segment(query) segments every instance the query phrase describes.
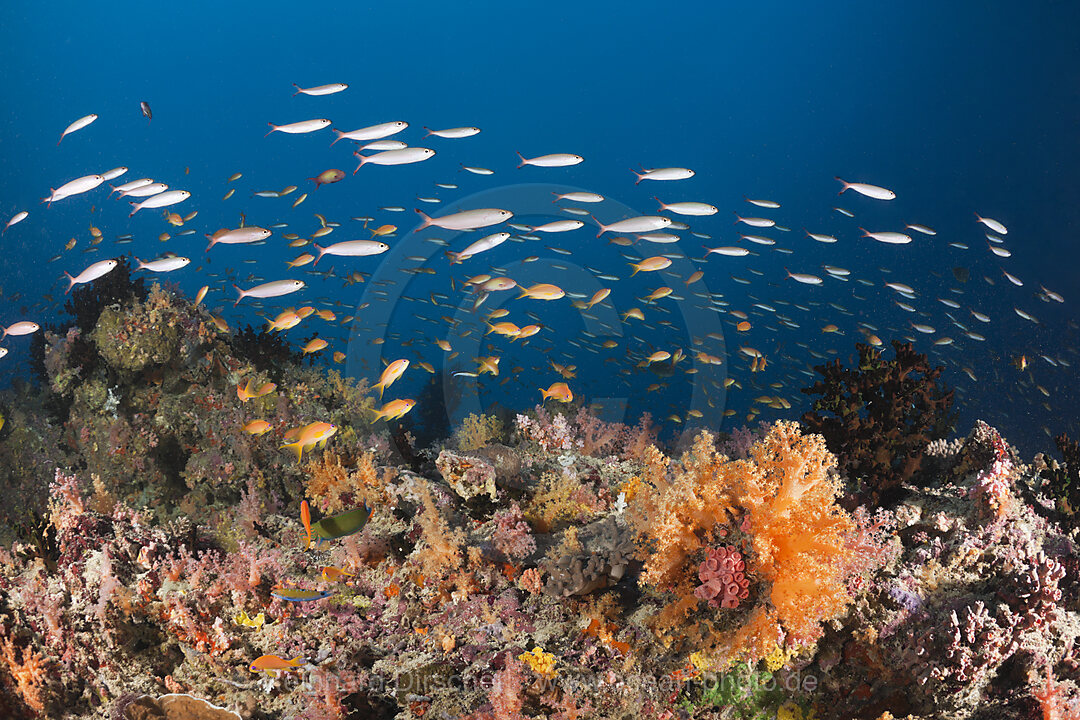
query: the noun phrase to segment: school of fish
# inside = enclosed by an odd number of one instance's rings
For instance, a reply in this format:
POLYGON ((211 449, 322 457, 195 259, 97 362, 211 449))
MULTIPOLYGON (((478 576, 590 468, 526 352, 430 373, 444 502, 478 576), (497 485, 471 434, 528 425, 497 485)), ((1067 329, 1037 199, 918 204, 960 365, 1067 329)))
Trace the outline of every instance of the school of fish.
MULTIPOLYGON (((422 148, 402 139, 413 125, 400 119, 346 130, 317 111, 319 98, 345 92, 347 83, 295 88, 298 117, 317 116, 269 126, 264 141, 277 153, 289 152, 290 136, 332 131, 331 147, 346 139, 340 162, 358 161, 353 173, 324 167, 280 190, 252 188, 251 204, 231 227, 194 227, 200 211, 234 198, 242 171, 228 177, 220 200, 147 177, 114 184, 130 170, 124 166, 56 182, 38 207, 13 213, 0 234, 17 234, 58 204, 92 192, 96 202, 127 202, 141 237, 153 226, 161 244, 201 233, 210 241, 205 248, 131 259, 135 273, 197 275, 197 302, 207 301, 218 329, 228 331, 227 307, 251 306, 271 332, 316 331, 296 347, 305 355, 325 352, 334 364, 346 361, 349 341, 382 347, 383 367, 361 367, 380 394, 375 419, 398 420, 413 410, 416 399, 383 397, 401 378, 418 370, 476 388, 487 382, 519 389, 534 402, 637 396, 675 425, 742 414, 747 421, 806 402, 797 390, 814 382, 813 365, 851 353, 854 338, 878 347, 903 339, 977 383, 976 357, 989 357, 993 382, 1009 371, 1021 391, 1039 390, 1048 411, 1051 394, 1037 378, 1037 370, 1072 367, 1065 349, 1036 342, 1040 303, 1065 303, 1065 296, 1009 270, 1017 249, 1004 222, 968 209, 967 232, 942 235, 922 222, 898 222, 881 208, 902 204, 902 194, 880 185, 836 177, 845 207, 834 207, 830 222, 814 221, 796 232, 778 199, 747 198, 726 217, 711 198, 695 197, 687 182, 702 176, 688 167, 641 168, 627 172, 625 187, 599 188, 623 196, 640 184, 659 189, 649 206, 634 214, 598 191, 569 189, 552 193, 550 217, 532 225, 520 208, 474 206, 454 194, 475 176, 496 178, 488 183, 566 181, 565 170, 588 162, 585 155, 561 151, 507 156, 505 168, 437 165, 440 148, 482 134, 480 127, 423 128, 422 148), (272 207, 305 184, 319 198, 380 173, 419 163, 431 168, 433 191, 416 196, 416 204, 464 203, 447 212, 415 207, 416 226, 404 204, 379 206, 346 190, 331 201, 352 211, 348 219, 298 211, 309 192, 272 207), (1015 316, 1032 327, 1032 340, 1023 351, 987 345, 981 326, 1006 320, 986 312, 986 297, 973 289, 977 266, 996 300, 1007 295, 1015 316), (868 244, 896 254, 893 263, 845 268, 831 262, 859 263, 857 249, 868 244), (239 249, 248 271, 210 264, 226 245, 239 249), (367 322, 377 303, 393 303, 401 324, 367 322), (400 229, 431 252, 396 253, 400 229), (681 383, 697 386, 697 404, 688 407, 685 389, 667 395, 681 383), (686 312, 706 312, 711 324, 694 324, 686 312), (265 245, 298 255, 282 263, 265 245), (755 397, 733 402, 727 394, 746 389, 755 397), (822 246, 835 246, 830 263, 818 260, 822 246), (348 288, 367 284, 362 303, 348 288), (821 340, 807 341, 807 331, 817 327, 821 340), (402 326, 411 319, 429 334, 402 326)), ((119 247, 103 246, 104 233, 90 220, 88 241, 73 237, 49 262, 61 264, 67 293, 116 269, 119 247)), ((47 293, 36 317, 12 317, 15 301, 4 297, 0 361, 6 362, 19 337, 38 332, 54 298, 47 293)), ((284 447, 297 455, 326 444, 337 428, 318 420, 287 431, 284 447)), ((65 126, 57 143, 91 142, 99 115, 90 113, 65 126)), ((236 387, 241 403, 274 390, 247 382, 236 387)), ((253 418, 242 430, 259 435, 270 430, 265 420, 253 418)), ((133 243, 134 231, 123 228, 114 245, 133 243)))

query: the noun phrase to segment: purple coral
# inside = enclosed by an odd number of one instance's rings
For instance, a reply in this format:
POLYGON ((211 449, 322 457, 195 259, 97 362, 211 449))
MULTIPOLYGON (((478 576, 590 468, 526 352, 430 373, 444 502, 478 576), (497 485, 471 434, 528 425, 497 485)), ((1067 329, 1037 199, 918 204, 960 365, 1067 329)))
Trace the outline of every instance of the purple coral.
POLYGON ((740 600, 747 598, 749 594, 749 582, 744 573, 745 563, 740 552, 734 546, 724 546, 717 548, 708 548, 705 560, 700 564, 698 574, 702 584, 695 591, 696 597, 708 601, 710 606, 732 609, 737 607, 740 600))

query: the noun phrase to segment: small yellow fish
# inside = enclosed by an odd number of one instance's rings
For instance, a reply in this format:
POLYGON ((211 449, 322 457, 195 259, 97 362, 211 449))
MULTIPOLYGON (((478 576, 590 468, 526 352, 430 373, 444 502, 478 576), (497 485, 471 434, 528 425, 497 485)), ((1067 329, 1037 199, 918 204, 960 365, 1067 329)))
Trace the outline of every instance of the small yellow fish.
POLYGON ((199 305, 205 297, 209 289, 209 286, 203 285, 197 293, 194 303, 195 306, 199 305))
POLYGON ((227 191, 227 193, 223 196, 222 201, 227 200, 231 197, 232 197, 235 192, 236 188, 232 188, 227 191))
POLYGON ((227 182, 232 182, 241 178, 243 173, 237 172, 233 174, 227 179, 227 182))
POLYGON ((371 229, 372 237, 375 237, 387 235, 394 233, 398 229, 397 226, 390 224, 386 224, 377 228, 371 229))
POLYGON ((336 363, 342 363, 346 358, 346 354, 340 351, 335 351, 333 354, 333 361, 336 363))

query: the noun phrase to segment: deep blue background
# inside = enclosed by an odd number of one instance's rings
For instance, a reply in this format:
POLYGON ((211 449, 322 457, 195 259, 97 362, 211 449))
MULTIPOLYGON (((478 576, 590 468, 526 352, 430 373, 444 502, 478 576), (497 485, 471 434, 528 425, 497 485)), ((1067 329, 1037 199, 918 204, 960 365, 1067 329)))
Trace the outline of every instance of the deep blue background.
MULTIPOLYGON (((876 325, 883 340, 910 333, 908 322, 928 322, 958 341, 947 349, 918 344, 949 368, 949 380, 964 389, 962 431, 983 416, 1030 452, 1050 445, 1042 429, 1076 431, 1076 325, 1080 139, 1080 15, 1074 3, 700 3, 687 6, 634 3, 340 3, 20 3, 0 10, 0 67, 4 68, 4 110, 0 112, 0 216, 28 208, 32 215, 0 240, 0 323, 52 317, 56 307, 41 298, 45 284, 56 298, 63 294, 62 270, 76 271, 105 255, 114 236, 133 231, 138 241, 115 250, 150 257, 167 248, 196 260, 177 280, 190 293, 202 285, 203 232, 236 225, 241 210, 258 225, 287 220, 305 237, 317 227, 312 211, 347 225, 349 216, 368 215, 410 228, 417 197, 436 194, 431 182, 460 183, 447 200, 508 181, 549 181, 589 188, 651 213, 651 198, 710 201, 722 210, 717 217, 691 223, 721 245, 738 243, 730 211, 749 212, 742 196, 776 198, 784 208, 769 215, 794 232, 771 234, 795 256, 769 252, 729 271, 756 284, 734 286, 718 257, 709 261, 708 284, 744 311, 754 300, 835 301, 855 315, 844 316, 826 306, 790 315, 804 328, 773 333, 755 316, 754 347, 814 364, 798 342, 851 355, 857 318, 876 325), (423 126, 479 125, 484 133, 468 140, 429 142, 440 154, 415 168, 365 168, 339 185, 322 188, 294 211, 290 201, 312 186, 303 180, 331 166, 353 171, 350 142, 329 147, 331 134, 263 137, 268 125, 326 116, 344 130, 401 118, 412 125, 400 138, 419 145, 423 126), (161 211, 144 211, 129 222, 125 206, 99 191, 46 208, 37 202, 64 181, 119 165, 132 167, 125 180, 146 175, 194 193, 181 212, 199 209, 198 235, 160 244, 161 211), (940 235, 898 249, 858 240, 857 225, 899 230, 906 221, 932 225, 940 235), (819 274, 822 262, 842 266, 879 287, 863 288, 828 280, 821 289, 785 282, 782 267, 819 274), (934 298, 958 286, 949 270, 958 264, 972 269, 956 318, 988 341, 966 341, 934 298), (587 162, 571 169, 514 171, 516 149, 529 156, 552 152, 580 152, 587 162), (690 166, 699 174, 691 181, 633 187, 629 167, 690 166), (1006 223, 1012 259, 994 259, 973 219, 976 211, 1006 223), (888 204, 837 193, 833 175, 885 185, 900 196, 888 204), (896 309, 883 281, 907 282, 920 290, 920 319, 896 309), (292 82, 305 86, 347 81, 350 90, 328 98, 292 97, 292 82), (64 126, 92 111, 101 119, 54 146, 64 126), (300 184, 301 190, 285 199, 250 198, 250 192, 300 184), (91 221, 106 233, 101 252, 83 256, 91 221), (800 236, 804 227, 842 237, 837 245, 817 245, 800 236), (1034 297, 1041 284, 1065 295, 1065 305, 1047 304, 1034 297), (460 162, 498 170, 489 180, 460 173, 460 162), (224 204, 225 177, 242 170, 236 196, 224 204), (73 235, 81 242, 59 262, 44 264, 73 235), (1032 373, 1020 373, 1008 363, 1023 352, 1032 360, 1032 373), (970 319, 969 305, 995 318, 988 326, 970 319), (409 216, 378 214, 384 205, 405 205, 409 216), (840 324, 844 337, 820 335, 825 322, 840 324), (1040 318, 1038 327, 1015 316, 1014 305, 1040 318), (1001 266, 1026 282, 1018 289, 1003 280, 1001 266), (138 114, 139 100, 151 102, 152 124, 138 114), (1052 367, 1037 355, 1070 361, 1072 369, 1052 367), (838 204, 858 214, 850 221, 830 209, 838 204), (969 244, 967 252, 946 247, 951 240, 969 244), (958 372, 971 367, 979 384, 958 372)), ((245 250, 215 249, 210 269, 285 278, 282 261, 294 255, 278 237, 256 267, 238 264, 245 250)), ((774 359, 769 378, 747 375, 745 362, 731 359, 732 374, 746 383, 779 380, 793 403, 805 378, 794 361, 774 359)), ((576 250, 573 260, 625 272, 625 262, 604 245, 591 264, 592 232, 547 241, 576 250)), ((326 295, 356 305, 362 291, 335 281, 311 289, 304 302, 326 295)), ((11 338, 4 377, 26 368, 27 338, 11 338)), ((255 314, 236 312, 223 294, 211 299, 233 324, 255 314)), ((526 407, 537 399, 531 377, 524 394, 499 398, 526 407)), ((726 400, 742 413, 760 390, 749 389, 726 400)), ((557 336, 532 346, 576 354, 557 336)), ((701 243, 691 237, 683 251, 695 256, 701 243)), ((327 240, 353 239, 344 226, 327 240)), ((369 261, 336 268, 373 270, 369 261)), ((639 298, 659 281, 634 288, 639 298)), ((267 313, 293 303, 269 303, 267 313)))

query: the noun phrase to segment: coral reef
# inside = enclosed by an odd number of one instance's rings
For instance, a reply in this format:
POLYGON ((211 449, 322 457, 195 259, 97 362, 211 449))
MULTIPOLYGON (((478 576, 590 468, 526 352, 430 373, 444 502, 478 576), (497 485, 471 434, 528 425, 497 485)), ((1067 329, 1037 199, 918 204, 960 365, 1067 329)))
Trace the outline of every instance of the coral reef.
POLYGON ((1075 445, 1059 440, 1064 464, 1041 457, 1029 466, 992 427, 979 422, 965 438, 946 440, 928 415, 949 405, 933 371, 903 345, 892 362, 868 353, 860 370, 825 369, 819 433, 786 420, 733 431, 722 443, 703 430, 680 453, 661 446, 647 417, 635 425, 603 422, 583 407, 531 410, 500 426, 483 416, 421 448, 408 426, 371 426, 368 386, 288 358, 252 331, 239 341, 221 332, 206 311, 155 285, 139 291, 112 278, 108 292, 77 289, 83 324, 44 333, 40 364, 47 380, 38 394, 24 388, 0 397, 6 423, 0 434, 0 510, 10 515, 0 546, 0 717, 112 720, 187 717, 255 720, 587 718, 959 718, 1070 717, 1080 706, 1080 558, 1074 517, 1075 445), (286 434, 319 420, 335 426, 328 443, 291 454, 286 434))

